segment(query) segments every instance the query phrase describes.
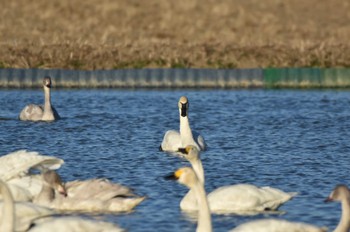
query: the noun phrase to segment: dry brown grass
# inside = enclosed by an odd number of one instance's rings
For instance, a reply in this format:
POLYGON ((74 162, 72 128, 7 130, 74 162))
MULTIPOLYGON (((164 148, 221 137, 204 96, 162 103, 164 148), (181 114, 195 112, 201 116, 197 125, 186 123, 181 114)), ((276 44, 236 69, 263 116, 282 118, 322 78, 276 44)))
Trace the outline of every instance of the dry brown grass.
POLYGON ((0 67, 91 69, 106 69, 138 67, 218 67, 222 68, 271 67, 350 67, 350 25, 350 2, 346 0, 321 1, 315 0, 182 0, 175 1, 167 0, 149 0, 145 1, 133 0, 53 0, 49 1, 43 0, 30 1, 26 0, 16 0, 10 1, 0 0, 1 7, 0 38, 0 67))

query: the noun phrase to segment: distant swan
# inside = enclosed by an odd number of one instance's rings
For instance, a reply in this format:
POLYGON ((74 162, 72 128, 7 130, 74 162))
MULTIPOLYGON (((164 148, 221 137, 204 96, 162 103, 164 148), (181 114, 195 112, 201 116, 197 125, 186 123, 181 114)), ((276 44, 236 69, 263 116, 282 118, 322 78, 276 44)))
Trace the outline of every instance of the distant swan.
POLYGON ((163 140, 160 147, 160 150, 170 152, 177 152, 178 149, 186 146, 191 145, 195 146, 198 150, 202 151, 206 149, 206 144, 202 136, 192 131, 190 125, 188 116, 189 104, 187 97, 181 96, 178 103, 180 118, 180 131, 172 130, 167 131, 164 136, 163 140))
MULTIPOLYGON (((249 184, 236 184, 234 185, 222 186, 208 194, 208 201, 212 212, 221 213, 233 212, 242 214, 253 211, 276 210, 279 206, 292 198, 297 193, 286 193, 278 189, 269 187, 259 187, 249 184)), ((190 145, 183 149, 178 149, 183 153, 185 158, 190 162, 201 183, 205 183, 204 171, 199 152, 195 146, 190 145)), ((186 210, 197 210, 197 205, 194 199, 192 191, 189 191, 182 200, 180 204, 181 209, 186 210)))
MULTIPOLYGON (((211 216, 208 202, 203 184, 200 181, 195 172, 192 168, 186 167, 179 169, 171 175, 167 176, 167 179, 173 179, 178 180, 179 183, 186 185, 189 189, 193 191, 198 203, 198 215, 197 232, 211 232, 212 230, 211 216)), ((315 226, 304 223, 299 223, 289 222, 284 220, 272 219, 262 219, 264 220, 251 221, 236 228, 231 232, 302 232, 324 232, 327 230, 324 228, 319 228, 315 226)))
POLYGON ((40 171, 51 169, 52 170, 60 168, 64 161, 61 159, 55 157, 42 155, 37 152, 24 150, 17 150, 19 151, 12 152, 6 155, 0 157, 0 178, 7 183, 11 191, 12 195, 16 201, 31 201, 34 195, 38 194, 41 189, 42 182, 41 178, 37 175, 30 175, 29 172, 30 169, 36 169, 40 171))
POLYGON ((145 198, 134 195, 129 188, 116 184, 111 183, 106 180, 100 179, 96 179, 79 182, 71 182, 71 185, 64 186, 59 175, 54 171, 50 170, 42 173, 43 183, 41 192, 34 198, 33 202, 42 205, 59 210, 70 211, 101 212, 126 212, 130 211, 144 200, 145 198), (61 194, 56 194, 57 191, 61 194))
POLYGON ((50 91, 52 82, 51 82, 51 77, 47 76, 43 79, 43 87, 45 96, 44 101, 44 106, 32 104, 25 106, 25 108, 20 112, 19 119, 25 121, 53 121, 59 119, 60 117, 55 109, 51 104, 51 100, 50 91))
POLYGON ((2 209, 0 215, 0 231, 3 232, 26 231, 31 225, 32 221, 36 219, 41 217, 55 214, 55 211, 52 210, 45 207, 39 206, 29 202, 20 202, 14 203, 12 195, 6 183, 0 180, 0 191, 4 201, 0 203, 0 208, 2 209))

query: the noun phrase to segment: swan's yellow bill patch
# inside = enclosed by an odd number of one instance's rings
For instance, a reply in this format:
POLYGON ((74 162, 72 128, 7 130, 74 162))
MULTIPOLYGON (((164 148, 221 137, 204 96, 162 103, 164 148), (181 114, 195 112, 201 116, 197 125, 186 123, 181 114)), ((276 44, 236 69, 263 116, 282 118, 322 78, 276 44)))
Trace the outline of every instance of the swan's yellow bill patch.
POLYGON ((182 175, 184 171, 182 167, 181 169, 178 169, 174 174, 174 176, 178 179, 179 179, 181 175, 182 175))
POLYGON ((188 147, 187 145, 185 149, 187 154, 189 154, 190 151, 192 147, 190 144, 188 147))

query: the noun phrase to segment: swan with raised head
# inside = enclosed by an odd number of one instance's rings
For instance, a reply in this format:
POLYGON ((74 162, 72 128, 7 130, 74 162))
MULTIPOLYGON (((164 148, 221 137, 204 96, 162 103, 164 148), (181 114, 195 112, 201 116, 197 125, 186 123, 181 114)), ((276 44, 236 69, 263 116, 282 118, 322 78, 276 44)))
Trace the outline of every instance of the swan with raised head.
POLYGON ((177 152, 178 149, 184 147, 188 145, 194 145, 197 149, 202 151, 206 149, 206 145, 205 141, 203 137, 197 133, 191 130, 190 124, 188 116, 189 107, 189 103, 187 97, 181 96, 178 103, 180 118, 180 130, 178 131, 174 130, 170 130, 165 133, 163 140, 160 147, 160 150, 168 152, 177 152))
POLYGON ((337 185, 325 201, 326 202, 336 201, 341 202, 342 210, 341 218, 339 223, 334 232, 348 232, 350 229, 350 191, 347 186, 343 185, 337 185))
POLYGON ((74 183, 66 188, 63 184, 59 175, 54 170, 50 170, 42 173, 43 183, 41 192, 34 198, 33 202, 41 205, 60 210, 67 211, 103 212, 126 212, 130 211, 144 200, 145 198, 134 195, 129 188, 121 186, 118 184, 109 183, 104 180, 100 179, 84 181, 83 185, 79 184, 75 185, 74 183), (61 194, 56 194, 57 191, 61 194))
POLYGON ((24 107, 24 109, 20 112, 19 119, 23 121, 53 121, 59 119, 60 117, 59 115, 51 103, 51 96, 50 92, 52 83, 51 79, 49 76, 45 76, 43 80, 43 86, 45 98, 44 99, 44 105, 42 106, 43 105, 30 104, 24 107))
POLYGON ((196 232, 211 232, 212 230, 211 216, 209 206, 207 199, 205 190, 203 185, 191 167, 184 167, 179 169, 172 174, 166 177, 168 179, 173 179, 186 186, 193 191, 195 197, 198 202, 198 219, 196 232))
POLYGON ((11 192, 7 185, 4 181, 0 180, 0 190, 2 197, 3 195, 3 200, 0 204, 1 213, 0 214, 0 231, 3 232, 26 231, 31 225, 33 220, 38 218, 55 214, 55 212, 51 209, 44 207, 28 202, 14 202, 11 192))
POLYGON ((24 150, 17 150, 19 151, 12 152, 6 155, 0 157, 0 178, 8 184, 10 189, 13 196, 16 201, 31 201, 34 195, 38 194, 41 189, 42 182, 41 178, 37 175, 32 175, 28 173, 32 169, 36 169, 40 171, 48 170, 54 170, 60 168, 64 161, 58 158, 50 156, 42 155, 37 152, 24 150))
MULTIPOLYGON (((193 169, 189 167, 179 169, 171 175, 166 177, 169 179, 176 179, 180 183, 185 185, 192 190, 197 200, 198 204, 198 222, 196 232, 211 232, 212 230, 211 218, 208 201, 206 195, 204 187, 200 180, 193 169)), ((324 228, 320 228, 306 223, 301 223, 289 222, 285 220, 273 219, 263 219, 246 223, 239 226, 232 230, 232 232, 323 232, 328 231, 324 228)))
MULTIPOLYGON (((210 206, 211 212, 220 213, 227 213, 231 212, 244 214, 250 212, 258 212, 268 210, 276 210, 281 205, 292 198, 297 193, 287 193, 278 189, 270 187, 259 187, 249 184, 236 184, 234 185, 223 186, 214 190, 208 194, 208 201, 210 206)), ((183 149, 178 150, 183 153, 185 158, 190 162, 200 181, 204 184, 205 180, 203 166, 200 158, 200 154, 198 150, 195 146, 190 145, 183 149)), ((180 206, 182 210, 197 210, 197 203, 194 199, 192 191, 190 190, 181 201, 180 206)))

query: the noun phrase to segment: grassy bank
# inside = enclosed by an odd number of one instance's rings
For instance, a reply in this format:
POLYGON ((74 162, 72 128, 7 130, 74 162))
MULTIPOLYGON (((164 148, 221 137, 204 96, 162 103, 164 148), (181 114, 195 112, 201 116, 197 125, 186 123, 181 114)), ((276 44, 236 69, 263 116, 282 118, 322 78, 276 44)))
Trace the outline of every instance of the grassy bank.
POLYGON ((0 68, 56 68, 89 70, 100 69, 143 68, 207 68, 294 67, 350 67, 350 45, 348 41, 350 34, 348 23, 350 19, 350 3, 345 0, 321 1, 311 0, 307 1, 297 0, 220 0, 140 1, 132 0, 126 1, 116 0, 74 0, 50 1, 40 0, 30 3, 24 0, 5 1, 0 0, 1 5, 0 12, 1 17, 0 32, 0 68))

